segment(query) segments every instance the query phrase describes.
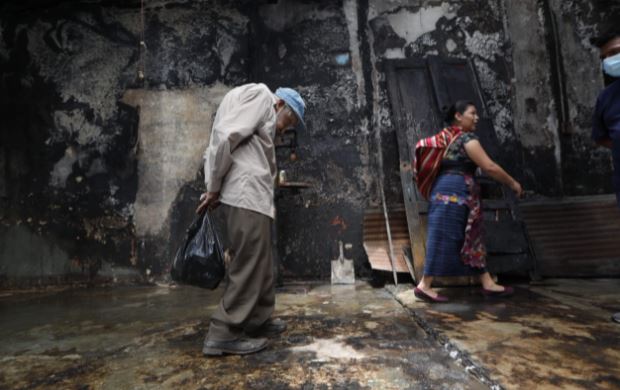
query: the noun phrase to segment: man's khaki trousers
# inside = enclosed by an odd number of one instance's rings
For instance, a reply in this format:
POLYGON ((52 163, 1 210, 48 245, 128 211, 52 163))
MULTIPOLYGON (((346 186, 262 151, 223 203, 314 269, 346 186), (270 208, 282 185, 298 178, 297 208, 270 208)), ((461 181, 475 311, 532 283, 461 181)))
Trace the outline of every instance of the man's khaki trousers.
POLYGON ((249 210, 226 205, 222 205, 231 258, 227 271, 227 279, 224 294, 217 309, 212 316, 207 338, 211 341, 226 341, 238 339, 244 330, 252 330, 257 328, 270 318, 275 306, 275 294, 271 234, 271 220, 268 216, 249 210))

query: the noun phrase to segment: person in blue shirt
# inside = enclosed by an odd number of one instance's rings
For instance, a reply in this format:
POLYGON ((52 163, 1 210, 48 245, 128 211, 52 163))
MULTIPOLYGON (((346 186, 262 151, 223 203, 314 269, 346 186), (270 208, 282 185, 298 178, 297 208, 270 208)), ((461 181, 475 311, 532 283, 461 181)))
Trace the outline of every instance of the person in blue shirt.
MULTIPOLYGON (((599 145, 611 149, 613 165, 613 185, 619 209, 620 207, 620 27, 614 27, 609 31, 591 42, 600 48, 600 54, 606 87, 599 95, 597 99, 592 123, 592 139, 599 145)), ((620 323, 620 311, 612 316, 613 320, 620 323)))

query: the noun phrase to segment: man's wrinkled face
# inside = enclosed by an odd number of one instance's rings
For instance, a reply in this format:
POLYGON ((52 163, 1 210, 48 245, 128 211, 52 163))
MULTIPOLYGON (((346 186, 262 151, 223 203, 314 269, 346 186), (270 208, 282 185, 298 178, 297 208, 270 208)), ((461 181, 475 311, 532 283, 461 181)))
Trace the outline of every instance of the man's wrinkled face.
POLYGON ((600 56, 601 60, 605 60, 604 59, 620 53, 620 37, 617 37, 611 40, 601 47, 600 52, 600 56))
POLYGON ((281 134, 289 130, 297 127, 299 121, 296 115, 291 108, 282 102, 276 105, 277 114, 276 125, 276 129, 277 133, 281 134))

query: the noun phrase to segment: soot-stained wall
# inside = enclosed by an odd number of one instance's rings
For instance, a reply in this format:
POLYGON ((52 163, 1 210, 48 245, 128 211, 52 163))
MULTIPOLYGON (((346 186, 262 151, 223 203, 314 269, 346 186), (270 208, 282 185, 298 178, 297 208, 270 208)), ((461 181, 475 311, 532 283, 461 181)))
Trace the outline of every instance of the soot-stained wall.
POLYGON ((129 265, 136 262, 134 246, 131 238, 134 234, 131 218, 137 183, 136 166, 138 111, 119 102, 121 92, 135 81, 135 32, 123 25, 121 18, 112 17, 103 8, 88 6, 61 6, 43 9, 14 7, 6 3, 1 14, 0 64, 2 83, 0 99, 2 131, 0 157, 4 187, 3 208, 1 275, 6 279, 57 278, 72 274, 95 275, 102 267, 102 258, 115 259, 116 264, 129 265))
POLYGON ((277 190, 278 251, 283 275, 290 278, 328 278, 331 260, 337 257, 338 240, 351 244, 344 255, 355 260, 357 274, 367 277, 369 270, 361 239, 364 209, 380 207, 377 183, 383 183, 390 206, 402 202, 395 133, 385 77, 386 60, 433 55, 471 59, 503 152, 495 158, 536 194, 558 196, 609 192, 609 152, 594 148, 589 140, 590 114, 602 82, 596 50, 588 42, 606 19, 605 10, 617 14, 619 6, 599 1, 530 0, 517 2, 501 0, 433 1, 394 0, 290 1, 153 0, 146 2, 143 30, 139 1, 48 1, 6 2, 0 9, 0 213, 0 286, 77 280, 156 280, 165 278, 173 255, 191 218, 203 184, 201 168, 213 115, 222 96, 234 86, 247 82, 263 82, 273 89, 282 86, 297 88, 307 101, 307 130, 298 133, 298 161, 289 161, 287 149, 277 149, 279 168, 286 170, 290 180, 309 182, 313 187, 301 191, 277 190), (145 80, 136 77, 143 66, 145 80))
POLYGON ((144 11, 144 31, 138 2, 60 2, 5 4, 1 20, 0 68, 2 72, 2 144, 0 159, 2 170, 2 217, 0 274, 5 285, 74 280, 155 279, 165 277, 173 255, 191 218, 202 186, 202 154, 208 144, 211 121, 220 99, 232 87, 247 82, 264 82, 274 89, 282 85, 297 88, 307 101, 307 131, 299 133, 298 162, 289 162, 287 150, 278 150, 279 167, 288 171, 289 180, 308 181, 313 187, 299 192, 281 190, 278 194, 278 244, 284 276, 320 279, 329 275, 329 260, 337 257, 338 240, 352 244, 345 255, 355 259, 360 275, 369 274, 361 240, 361 220, 364 206, 373 199, 368 146, 368 116, 358 85, 363 78, 359 53, 352 43, 358 41, 356 5, 333 2, 262 2, 178 1, 149 1, 144 11), (142 56, 139 43, 143 33, 145 45, 142 56), (142 81, 136 76, 143 66, 145 77, 142 81))
POLYGON ((374 70, 373 80, 379 93, 375 103, 374 112, 377 116, 376 124, 382 133, 382 143, 385 147, 386 190, 388 198, 395 202, 401 197, 400 182, 397 166, 397 152, 393 124, 387 94, 385 75, 382 64, 390 60, 433 55, 454 58, 469 59, 476 71, 489 116, 493 122, 498 140, 504 153, 493 157, 513 172, 520 172, 522 165, 522 153, 513 124, 513 114, 511 109, 510 56, 510 46, 504 27, 505 12, 500 1, 426 1, 422 2, 406 1, 371 1, 368 14, 368 22, 371 35, 374 70))
MULTIPOLYGON (((557 93, 564 101, 565 109, 564 120, 559 121, 563 126, 560 137, 562 168, 563 193, 571 195, 585 195, 612 192, 611 179, 612 170, 610 152, 602 147, 595 147, 591 140, 591 124, 593 107, 597 96, 604 86, 598 49, 590 44, 590 38, 597 36, 607 27, 618 24, 620 17, 620 2, 612 0, 582 1, 571 0, 567 1, 549 0, 550 13, 548 18, 552 18, 556 26, 554 39, 559 49, 560 83, 563 83, 561 94, 557 93)), ((553 31, 549 21, 545 21, 546 29, 553 31)))
POLYGON ((512 47, 513 76, 512 83, 514 91, 513 107, 515 128, 522 146, 525 173, 535 182, 531 183, 536 192, 547 195, 587 195, 611 192, 611 168, 609 151, 595 146, 590 139, 592 112, 597 95, 604 88, 598 49, 590 44, 590 40, 620 17, 620 3, 613 1, 566 1, 546 0, 542 1, 506 1, 506 21, 512 47))
POLYGON ((373 115, 384 146, 385 182, 388 198, 397 203, 401 196, 396 156, 396 142, 381 64, 387 60, 435 55, 469 59, 474 66, 483 95, 501 147, 501 153, 493 157, 523 184, 530 196, 571 196, 607 193, 611 191, 610 151, 595 147, 590 139, 592 111, 596 97, 604 86, 597 49, 589 41, 620 15, 620 3, 605 0, 593 1, 526 0, 522 1, 491 0, 447 1, 370 1, 369 3, 368 25, 373 61, 373 81, 377 88, 373 115))
POLYGON ((215 2, 150 2, 144 13, 144 37, 147 50, 140 57, 141 15, 138 2, 126 2, 124 8, 114 4, 86 2, 8 3, 2 9, 0 49, 2 145, 0 149, 3 195, 0 274, 7 284, 45 282, 65 277, 90 280, 98 275, 109 281, 121 278, 138 279, 165 271, 170 259, 173 220, 177 214, 176 200, 191 183, 200 191, 198 174, 204 148, 208 144, 209 124, 220 97, 232 86, 247 81, 247 18, 234 9, 215 2), (143 82, 136 76, 143 62, 146 77, 143 82))
POLYGON ((252 78, 263 81, 273 88, 290 84, 296 87, 307 102, 307 130, 299 132, 298 160, 293 162, 287 159, 288 151, 279 152, 279 168, 287 171, 289 180, 310 182, 312 188, 297 193, 286 190, 278 190, 278 247, 284 276, 315 278, 330 277, 330 260, 338 258, 338 241, 352 244, 352 248, 345 253, 346 257, 355 259, 358 273, 369 274, 361 239, 363 210, 373 200, 372 171, 369 162, 369 130, 364 97, 358 93, 358 87, 364 76, 358 47, 357 12, 355 3, 329 1, 309 3, 288 1, 260 7, 251 28, 256 37, 252 78))

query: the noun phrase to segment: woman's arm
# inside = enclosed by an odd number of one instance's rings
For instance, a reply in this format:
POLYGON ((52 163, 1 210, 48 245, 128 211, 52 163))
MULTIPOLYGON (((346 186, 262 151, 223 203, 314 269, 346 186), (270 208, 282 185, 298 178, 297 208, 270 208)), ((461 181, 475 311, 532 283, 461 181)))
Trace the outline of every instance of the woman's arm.
POLYGON ((477 166, 481 168, 483 172, 484 172, 494 179, 510 187, 515 192, 518 197, 520 197, 523 191, 520 183, 513 178, 500 166, 496 163, 488 156, 478 140, 471 140, 464 145, 466 153, 477 166))

